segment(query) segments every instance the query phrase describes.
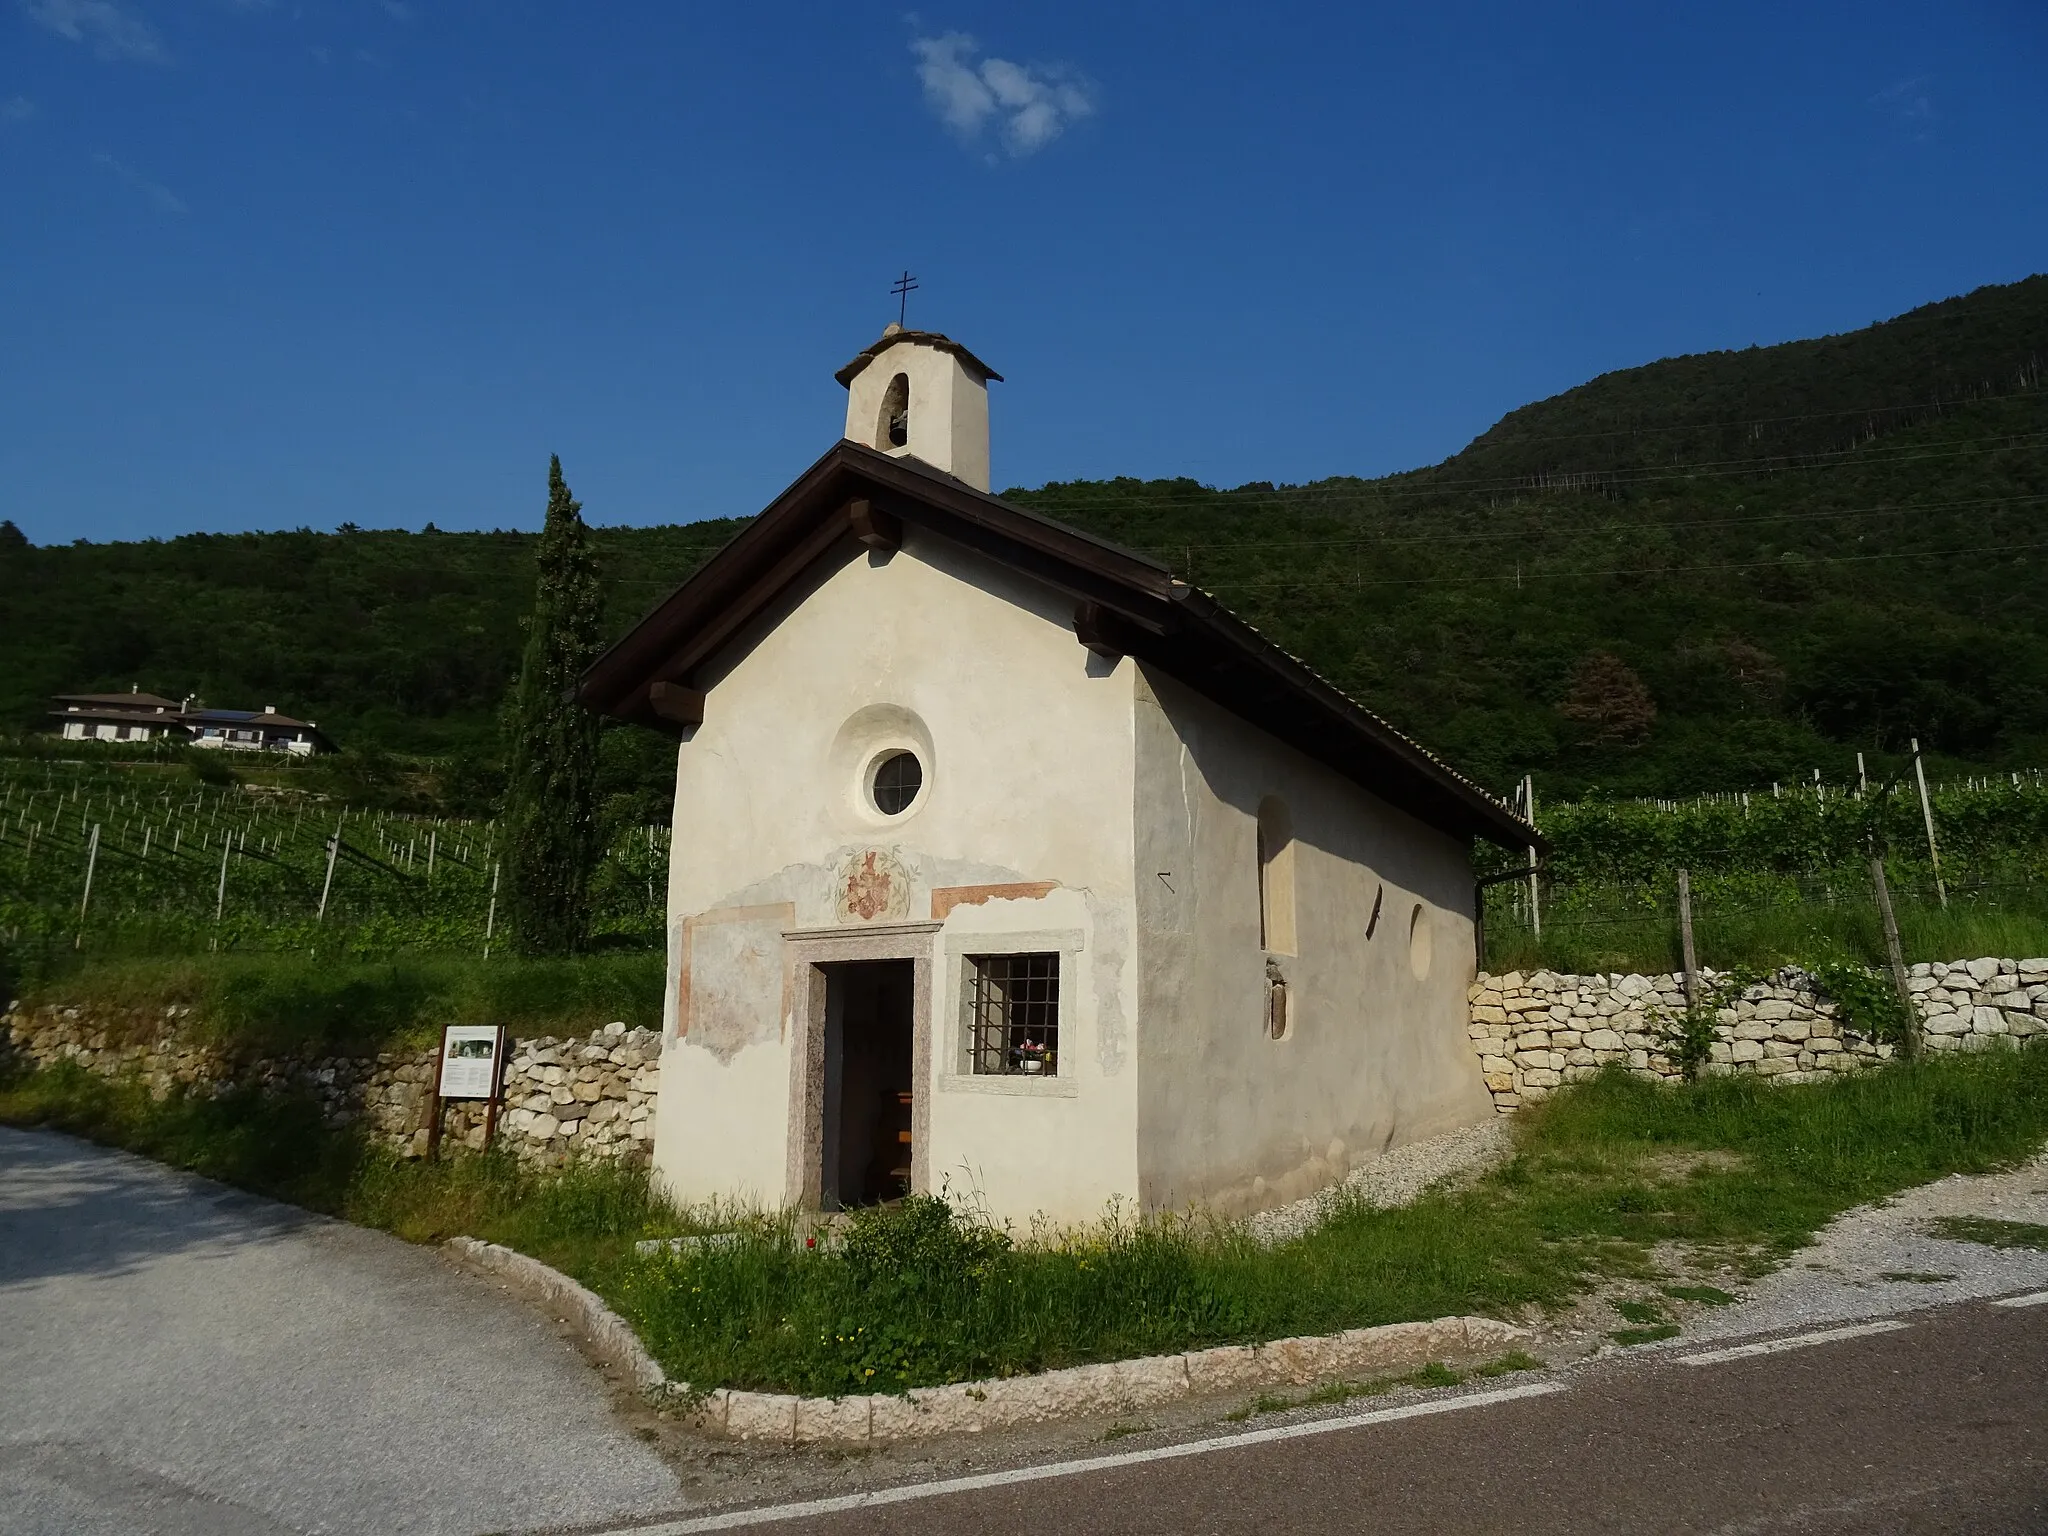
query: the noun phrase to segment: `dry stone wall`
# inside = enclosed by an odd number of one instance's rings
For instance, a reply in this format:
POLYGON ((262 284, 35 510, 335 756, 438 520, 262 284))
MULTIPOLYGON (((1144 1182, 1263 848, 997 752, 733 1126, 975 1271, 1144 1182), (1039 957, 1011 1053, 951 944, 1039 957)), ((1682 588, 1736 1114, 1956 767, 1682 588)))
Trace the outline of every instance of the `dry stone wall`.
MULTIPOLYGON (((1508 1112, 1616 1062, 1646 1076, 1676 1079, 1680 1068, 1663 1048, 1663 1031, 1685 1011, 1683 979, 1677 975, 1563 975, 1540 971, 1479 977, 1472 988, 1470 1033, 1497 1110, 1508 1112)), ((1788 1082, 1812 1081, 1890 1058, 1892 1048, 1860 1037, 1844 1025, 1833 1002, 1809 974, 1791 966, 1744 990, 1719 1016, 1707 1072, 1772 1077, 1788 1082)), ((1985 959, 1913 965, 1908 980, 1929 1050, 1981 1048, 1997 1041, 2048 1033, 2048 959, 1985 959)), ((1716 973, 1703 972, 1703 985, 1713 985, 1716 973)))
MULTIPOLYGON (((68 1060, 103 1077, 136 1079, 160 1099, 178 1090, 215 1095, 246 1087, 310 1099, 333 1128, 358 1127, 375 1140, 410 1157, 425 1153, 436 1051, 265 1056, 222 1047, 197 1030, 191 1008, 112 1012, 53 1005, 31 1010, 14 1003, 0 1020, 0 1047, 42 1068, 68 1060)), ((652 1154, 661 1044, 658 1032, 613 1023, 586 1036, 516 1039, 506 1077, 506 1104, 501 1110, 499 1140, 528 1162, 551 1165, 579 1156, 601 1156, 645 1164, 652 1154)), ((486 1133, 483 1105, 450 1100, 443 1121, 443 1142, 481 1148, 486 1133)))

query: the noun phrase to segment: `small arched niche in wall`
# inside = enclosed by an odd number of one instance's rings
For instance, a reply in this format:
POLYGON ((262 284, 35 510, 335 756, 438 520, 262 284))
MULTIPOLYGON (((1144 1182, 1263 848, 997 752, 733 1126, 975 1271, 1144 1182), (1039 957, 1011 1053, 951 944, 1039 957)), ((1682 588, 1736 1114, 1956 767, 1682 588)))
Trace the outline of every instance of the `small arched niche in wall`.
POLYGON ((909 435, 910 388, 907 373, 898 373, 893 377, 884 393, 878 415, 875 446, 884 451, 907 446, 909 435))
POLYGON ((1279 797, 1269 796, 1260 801, 1257 813, 1257 851, 1262 949, 1270 953, 1293 955, 1298 953, 1295 913, 1295 843, 1289 809, 1279 797))

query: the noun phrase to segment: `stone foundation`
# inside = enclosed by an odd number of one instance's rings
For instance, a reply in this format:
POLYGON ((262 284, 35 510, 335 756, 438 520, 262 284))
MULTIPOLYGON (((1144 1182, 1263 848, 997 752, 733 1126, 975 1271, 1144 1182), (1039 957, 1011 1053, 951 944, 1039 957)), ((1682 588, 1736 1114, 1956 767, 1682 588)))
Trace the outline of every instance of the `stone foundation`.
MULTIPOLYGON (((411 1157, 425 1153, 436 1053, 433 1047, 405 1053, 259 1055, 212 1043, 193 1028, 192 1009, 176 1006, 157 1011, 99 1011, 55 1005, 29 1011, 15 1004, 0 1020, 0 1049, 43 1068, 68 1060, 109 1078, 133 1077, 160 1099, 177 1090, 216 1095, 246 1087, 313 1100, 332 1128, 358 1127, 377 1142, 411 1157)), ((659 1079, 659 1033, 615 1023, 584 1037, 516 1039, 508 1066, 497 1139, 530 1163, 553 1165, 577 1156, 604 1156, 645 1164, 651 1157, 659 1079)), ((443 1120, 443 1142, 480 1148, 484 1141, 485 1107, 471 1101, 449 1101, 443 1120)))
MULTIPOLYGON (((1507 1112, 1617 1062, 1644 1076, 1677 1079, 1680 1067, 1662 1049, 1661 1031, 1685 1012, 1683 976, 1512 974, 1479 977, 1471 989, 1471 1036, 1497 1110, 1507 1112)), ((1860 1038, 1841 1024, 1834 1004, 1807 973, 1789 967, 1745 990, 1719 1017, 1707 1071, 1713 1074, 1754 1074, 1791 1082, 1812 1081, 1890 1058, 1892 1048, 1860 1038)), ((1929 1050, 1980 1048, 1997 1040, 2048 1033, 2048 959, 1984 959, 1911 966, 1909 982, 1929 1050)), ((1713 986, 1717 974, 1701 972, 1702 987, 1713 986)))

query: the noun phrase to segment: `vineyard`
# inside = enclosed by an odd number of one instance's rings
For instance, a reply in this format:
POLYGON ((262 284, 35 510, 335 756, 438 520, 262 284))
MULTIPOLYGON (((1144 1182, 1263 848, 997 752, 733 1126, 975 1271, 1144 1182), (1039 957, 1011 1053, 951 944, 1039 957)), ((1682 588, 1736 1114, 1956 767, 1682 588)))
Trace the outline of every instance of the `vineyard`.
MULTIPOLYGON (((284 952, 363 959, 417 952, 486 956, 506 948, 495 823, 347 808, 305 793, 202 784, 171 766, 0 758, 0 942, 30 961, 59 952, 108 956, 284 952)), ((594 886, 593 948, 659 950, 663 941, 668 832, 665 827, 637 827, 614 837, 594 886)))
POLYGON ((1590 799, 1538 808, 1538 823, 1552 848, 1535 883, 1509 877, 1523 862, 1496 849, 1483 853, 1480 872, 1503 877, 1487 888, 1486 922, 1489 969, 1544 966, 1559 971, 1670 970, 1679 963, 1677 874, 1686 870, 1703 965, 1768 965, 1840 955, 1875 963, 1884 953, 1870 858, 1880 855, 1909 960, 2048 952, 2048 789, 2038 771, 1930 785, 1924 806, 1911 772, 1901 781, 1832 785, 1819 782, 1680 800, 1590 799))
MULTIPOLYGON (((1550 851, 1531 889, 1520 857, 1482 845, 1478 864, 1486 886, 1486 967, 1575 971, 1668 970, 1678 964, 1677 872, 1687 871, 1702 964, 1719 967, 1841 957, 1877 962, 1884 956, 1869 859, 1881 854, 1909 959, 2048 952, 2048 787, 2038 772, 1930 785, 1924 811, 1915 781, 1785 786, 1682 800, 1587 799, 1537 808, 1550 851)), ((177 764, 0 757, 0 941, 29 975, 117 958, 285 955, 355 961, 508 955, 494 823, 355 808, 289 789, 201 784, 177 764)), ((668 829, 637 826, 615 835, 594 887, 593 948, 658 956, 663 946, 668 829)))

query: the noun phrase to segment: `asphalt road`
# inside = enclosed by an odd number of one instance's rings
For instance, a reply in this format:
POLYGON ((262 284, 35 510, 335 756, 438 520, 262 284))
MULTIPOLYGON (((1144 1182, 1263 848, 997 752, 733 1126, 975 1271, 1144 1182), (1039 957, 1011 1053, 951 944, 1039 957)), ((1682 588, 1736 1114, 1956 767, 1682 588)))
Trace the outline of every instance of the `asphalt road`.
POLYGON ((2048 1531, 2048 1305, 2007 1309, 1978 1302, 1902 1318, 1891 1330, 1711 1363, 1683 1363, 1727 1341, 1637 1352, 1554 1375, 1517 1376, 1488 1384, 1472 1405, 1440 1412, 1459 1395, 1419 1398, 1367 1422, 1298 1419, 1278 1427, 1291 1436, 1204 1450, 1127 1438, 1105 1448, 1109 1466, 1004 1471, 967 1490, 916 1489, 910 1498, 810 1516, 793 1509, 691 1519, 644 1528, 647 1536, 749 1528, 793 1536, 956 1535, 1288 1532, 1288 1536, 1490 1532, 1995 1533, 2048 1531))
POLYGON ((107 1536, 143 1532, 270 1536, 280 1532, 459 1533, 611 1522, 678 1506, 675 1475, 613 1416, 604 1383, 542 1318, 416 1246, 276 1205, 67 1137, 0 1129, 0 1531, 9 1536, 107 1536))

